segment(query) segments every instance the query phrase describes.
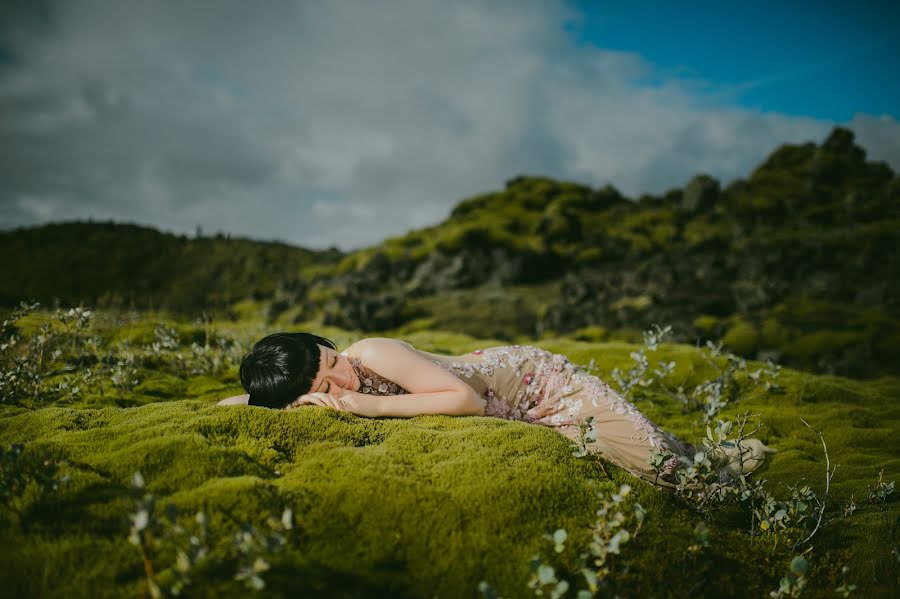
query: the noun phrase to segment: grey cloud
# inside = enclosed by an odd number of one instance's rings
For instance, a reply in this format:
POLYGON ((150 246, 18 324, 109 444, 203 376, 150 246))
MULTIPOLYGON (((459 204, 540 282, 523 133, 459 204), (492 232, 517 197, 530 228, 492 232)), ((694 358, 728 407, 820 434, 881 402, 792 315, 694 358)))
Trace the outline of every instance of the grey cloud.
MULTIPOLYGON (((510 177, 525 172, 600 184, 611 183, 630 196, 680 186, 700 170, 725 179, 744 176, 780 142, 822 140, 833 123, 728 108, 728 90, 660 71, 634 54, 571 46, 561 24, 579 16, 561 5, 542 2, 422 2, 277 2, 258 7, 235 1, 208 3, 57 2, 32 12, 22 2, 0 29, 0 49, 13 58, 0 71, 0 227, 92 216, 145 223, 176 232, 220 230, 261 239, 278 239, 310 247, 359 248, 443 219, 460 198, 498 188, 510 177)), ((871 155, 887 154, 896 169, 898 129, 861 114, 852 122, 871 155)))
POLYGON ((900 123, 893 117, 889 115, 874 116, 862 114, 856 114, 849 125, 856 135, 856 142, 867 150, 867 160, 874 161, 885 161, 896 173, 900 173, 900 123))

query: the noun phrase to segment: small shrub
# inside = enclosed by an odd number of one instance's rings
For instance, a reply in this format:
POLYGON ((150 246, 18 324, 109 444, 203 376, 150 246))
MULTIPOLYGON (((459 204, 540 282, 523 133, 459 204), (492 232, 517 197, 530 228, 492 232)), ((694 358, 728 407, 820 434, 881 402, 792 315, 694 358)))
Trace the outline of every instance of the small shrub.
POLYGON ((28 493, 31 489, 40 496, 46 496, 56 493, 60 487, 70 481, 70 475, 59 475, 60 466, 67 464, 45 455, 27 451, 23 444, 12 444, 4 448, 0 446, 0 514, 5 512, 13 517, 20 525, 24 506, 28 501, 28 493))
POLYGON ((709 536, 709 528, 704 522, 698 522, 695 526, 693 532, 694 537, 692 543, 688 546, 687 551, 692 554, 700 554, 710 547, 709 536))
MULTIPOLYGON (((576 561, 576 575, 559 566, 555 567, 539 555, 534 555, 529 564, 531 575, 526 586, 534 591, 535 596, 556 599, 565 596, 566 592, 582 584, 588 587, 578 589, 574 596, 578 599, 588 599, 605 590, 615 565, 615 556, 620 554, 622 546, 635 539, 646 517, 646 511, 640 504, 634 503, 632 520, 620 509, 631 489, 630 485, 622 484, 617 491, 597 491, 602 506, 596 512, 597 518, 592 529, 592 538, 588 551, 580 553, 576 561), (634 524, 633 531, 628 530, 634 524)), ((569 536, 564 529, 558 529, 552 534, 544 534, 545 538, 554 544, 553 552, 558 555, 565 551, 565 542, 569 536)), ((498 599, 498 595, 485 580, 479 583, 479 590, 485 598, 498 599)), ((589 483, 596 484, 596 480, 589 483)))
POLYGON ((868 496, 869 503, 886 503, 888 496, 892 494, 894 490, 895 481, 891 481, 890 483, 885 483, 883 480, 884 469, 882 468, 879 473, 878 480, 869 487, 868 496))
MULTIPOLYGON (((702 410, 706 424, 712 422, 723 407, 738 400, 749 389, 738 382, 738 375, 746 376, 753 388, 762 387, 767 394, 781 392, 781 387, 773 382, 780 372, 780 367, 769 361, 766 368, 748 372, 746 360, 729 352, 723 352, 721 342, 717 345, 708 340, 701 356, 717 371, 717 375, 698 384, 689 393, 682 385, 672 390, 664 381, 675 369, 675 361, 661 362, 652 369, 644 347, 630 354, 635 364, 626 373, 615 367, 612 377, 624 397, 632 402, 638 399, 636 391, 657 384, 657 388, 680 403, 684 412, 702 410), (724 368, 712 359, 726 357, 724 368)), ((662 328, 654 323, 653 328, 643 332, 645 348, 652 353, 672 330, 671 325, 662 328)))
POLYGON ((796 555, 792 560, 789 567, 789 572, 781 580, 778 589, 769 593, 770 597, 777 599, 783 597, 792 597, 799 596, 807 584, 806 576, 809 568, 809 564, 805 557, 801 555, 796 555))
POLYGON ((190 571, 209 556, 209 535, 206 517, 202 511, 198 511, 194 518, 199 529, 195 531, 189 531, 177 521, 178 513, 176 506, 170 504, 165 507, 165 519, 159 518, 156 512, 156 504, 154 495, 144 492, 144 480, 140 472, 136 472, 132 479, 132 489, 141 494, 136 500, 136 511, 130 515, 131 524, 128 541, 140 549, 144 569, 147 594, 156 599, 169 595, 178 596, 191 581, 190 571), (171 568, 172 576, 171 583, 165 584, 159 581, 160 555, 164 552, 175 555, 175 565, 171 568))
POLYGON ((837 587, 834 592, 840 593, 843 597, 848 597, 851 593, 857 589, 857 585, 848 583, 847 578, 847 573, 849 572, 849 568, 845 564, 842 568, 841 572, 842 582, 841 586, 837 587))
POLYGON ((243 346, 230 336, 216 333, 207 317, 198 322, 203 327, 194 332, 194 340, 185 348, 181 337, 174 327, 161 323, 155 325, 153 340, 148 343, 133 345, 127 337, 115 343, 111 338, 92 333, 93 311, 78 307, 44 315, 36 312, 40 304, 23 304, 4 320, 0 329, 0 403, 32 410, 47 405, 96 395, 103 399, 110 391, 129 396, 141 382, 143 370, 170 372, 182 380, 201 375, 216 376, 238 365, 243 354, 243 346), (32 317, 38 324, 26 333, 21 332, 18 325, 27 317, 32 317))
MULTIPOLYGON (((620 393, 628 400, 633 400, 633 390, 637 387, 649 387, 656 379, 649 375, 650 368, 648 359, 645 350, 642 348, 635 352, 631 352, 630 356, 636 365, 624 373, 616 367, 612 372, 612 377, 619 387, 620 393)), ((643 332, 644 345, 651 351, 656 351, 659 344, 672 330, 671 325, 663 328, 653 324, 654 328, 643 332)), ((660 364, 651 374, 661 379, 671 373, 675 366, 674 362, 660 364)))
POLYGON ((132 489, 138 494, 135 512, 130 515, 129 542, 139 548, 143 563, 147 593, 155 599, 167 596, 179 596, 193 581, 191 574, 207 561, 234 563, 238 566, 232 579, 243 582, 248 589, 257 591, 266 588, 261 574, 271 567, 266 557, 286 545, 285 533, 293 528, 293 512, 286 507, 280 519, 269 517, 266 522, 272 531, 267 533, 246 522, 238 522, 238 530, 223 538, 214 536, 208 526, 207 514, 199 510, 193 518, 194 525, 180 523, 177 507, 173 504, 166 505, 164 518, 158 516, 154 494, 144 493, 144 479, 138 471, 132 478, 132 489), (164 556, 174 559, 174 564, 167 569, 164 577, 160 565, 164 556))
POLYGON ((78 396, 82 389, 68 373, 76 369, 75 360, 85 357, 86 340, 83 334, 90 324, 93 313, 80 307, 65 311, 57 309, 52 318, 39 324, 35 333, 27 335, 20 334, 16 324, 36 311, 40 304, 23 302, 0 324, 0 403, 31 409, 35 409, 61 398, 78 396))

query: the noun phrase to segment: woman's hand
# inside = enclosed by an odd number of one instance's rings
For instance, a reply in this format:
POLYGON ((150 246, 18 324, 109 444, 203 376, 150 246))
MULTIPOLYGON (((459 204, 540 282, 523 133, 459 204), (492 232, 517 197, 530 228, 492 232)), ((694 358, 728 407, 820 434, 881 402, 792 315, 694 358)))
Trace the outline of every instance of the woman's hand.
POLYGON ((338 393, 337 401, 341 406, 343 410, 364 417, 382 417, 382 405, 380 397, 348 390, 344 390, 338 393))
POLYGON ((338 391, 338 396, 336 397, 328 393, 318 392, 302 395, 285 409, 291 409, 306 405, 317 405, 355 414, 366 417, 377 417, 381 416, 378 397, 347 390, 338 391))

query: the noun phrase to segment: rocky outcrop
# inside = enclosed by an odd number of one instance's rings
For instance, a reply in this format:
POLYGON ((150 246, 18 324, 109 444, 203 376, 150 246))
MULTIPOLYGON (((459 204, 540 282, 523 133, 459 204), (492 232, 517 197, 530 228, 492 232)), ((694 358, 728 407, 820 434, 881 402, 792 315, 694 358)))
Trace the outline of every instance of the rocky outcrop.
POLYGON ((684 190, 681 197, 681 208, 685 213, 694 214, 700 212, 710 212, 719 199, 720 193, 720 182, 707 174, 702 174, 696 176, 689 181, 684 190))

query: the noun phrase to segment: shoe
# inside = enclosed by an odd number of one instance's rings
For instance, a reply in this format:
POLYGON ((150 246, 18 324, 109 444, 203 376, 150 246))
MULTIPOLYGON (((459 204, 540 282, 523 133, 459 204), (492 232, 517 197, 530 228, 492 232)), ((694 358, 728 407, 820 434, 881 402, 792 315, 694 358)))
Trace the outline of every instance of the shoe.
POLYGON ((737 480, 742 472, 745 476, 757 469, 765 460, 765 455, 777 453, 775 449, 768 447, 757 438, 747 438, 740 441, 739 446, 737 444, 733 447, 721 447, 710 453, 710 457, 719 459, 723 462, 719 469, 720 481, 737 480))

